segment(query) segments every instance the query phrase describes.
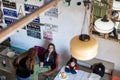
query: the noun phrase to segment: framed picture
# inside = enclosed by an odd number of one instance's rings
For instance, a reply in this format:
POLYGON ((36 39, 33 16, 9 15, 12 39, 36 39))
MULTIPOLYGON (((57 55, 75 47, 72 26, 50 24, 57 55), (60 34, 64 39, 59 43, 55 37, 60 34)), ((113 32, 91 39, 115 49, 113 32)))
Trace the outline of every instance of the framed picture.
POLYGON ((16 17, 17 19, 18 16, 17 11, 6 9, 4 7, 3 12, 3 14, 7 16, 16 17))
POLYGON ((41 33, 29 30, 27 30, 27 35, 35 38, 41 39, 41 33))
POLYGON ((3 6, 4 7, 15 9, 16 9, 16 3, 15 2, 11 2, 7 0, 2 0, 3 6))
POLYGON ((25 11, 32 12, 40 7, 38 6, 37 6, 29 4, 24 4, 24 7, 25 11))

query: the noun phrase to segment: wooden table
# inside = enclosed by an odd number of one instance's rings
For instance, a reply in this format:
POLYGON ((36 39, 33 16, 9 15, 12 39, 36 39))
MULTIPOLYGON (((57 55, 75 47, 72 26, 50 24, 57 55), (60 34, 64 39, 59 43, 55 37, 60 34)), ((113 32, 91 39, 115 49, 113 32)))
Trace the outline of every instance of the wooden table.
POLYGON ((65 67, 63 66, 60 71, 54 79, 55 80, 88 80, 89 74, 90 76, 90 73, 80 70, 78 70, 77 74, 67 73, 64 71, 65 67), (62 71, 63 72, 67 75, 67 78, 65 79, 61 79, 60 75, 62 71))

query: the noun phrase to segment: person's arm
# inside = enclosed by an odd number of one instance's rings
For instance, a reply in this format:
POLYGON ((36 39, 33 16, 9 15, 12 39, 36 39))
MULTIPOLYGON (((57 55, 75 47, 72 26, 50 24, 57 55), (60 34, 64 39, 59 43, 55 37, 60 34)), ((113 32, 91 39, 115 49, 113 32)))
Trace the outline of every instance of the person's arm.
POLYGON ((59 55, 57 55, 56 62, 55 61, 56 67, 55 68, 45 72, 43 74, 47 76, 57 71, 58 71, 59 68, 58 64, 59 60, 59 55))
POLYGON ((78 72, 78 65, 75 65, 73 69, 76 71, 74 72, 78 72))

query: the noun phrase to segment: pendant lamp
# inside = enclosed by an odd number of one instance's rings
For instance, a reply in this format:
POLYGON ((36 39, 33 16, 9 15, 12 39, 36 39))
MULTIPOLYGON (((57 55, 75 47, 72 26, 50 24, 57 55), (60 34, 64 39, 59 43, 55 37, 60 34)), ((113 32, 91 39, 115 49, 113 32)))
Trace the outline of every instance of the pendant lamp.
MULTIPOLYGON (((89 36, 89 34, 87 33, 83 33, 83 28, 85 28, 85 26, 83 25, 88 24, 86 22, 85 20, 88 20, 87 17, 88 19, 87 15, 87 11, 88 7, 85 6, 85 12, 83 24, 81 32, 81 34, 76 36, 71 39, 70 44, 70 49, 71 55, 75 58, 79 60, 89 60, 93 58, 97 55, 98 43, 96 40, 96 38, 95 40, 93 36, 89 36)), ((88 29, 88 25, 87 25, 87 29, 88 29)))
POLYGON ((101 33, 109 33, 113 31, 114 25, 113 21, 109 19, 108 20, 106 15, 102 18, 100 18, 95 21, 95 27, 94 27, 96 31, 97 31, 101 33))
POLYGON ((120 0, 113 0, 113 10, 120 10, 120 0))

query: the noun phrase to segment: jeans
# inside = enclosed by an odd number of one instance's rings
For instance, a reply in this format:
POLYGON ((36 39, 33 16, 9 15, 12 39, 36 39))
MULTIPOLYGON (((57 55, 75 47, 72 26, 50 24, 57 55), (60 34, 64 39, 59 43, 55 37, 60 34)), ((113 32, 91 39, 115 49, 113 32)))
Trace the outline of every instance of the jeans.
POLYGON ((76 74, 77 72, 73 69, 69 68, 65 68, 65 72, 71 72, 72 74, 76 74))
POLYGON ((16 76, 17 78, 17 80, 31 80, 30 77, 25 78, 19 77, 21 76, 16 76))

